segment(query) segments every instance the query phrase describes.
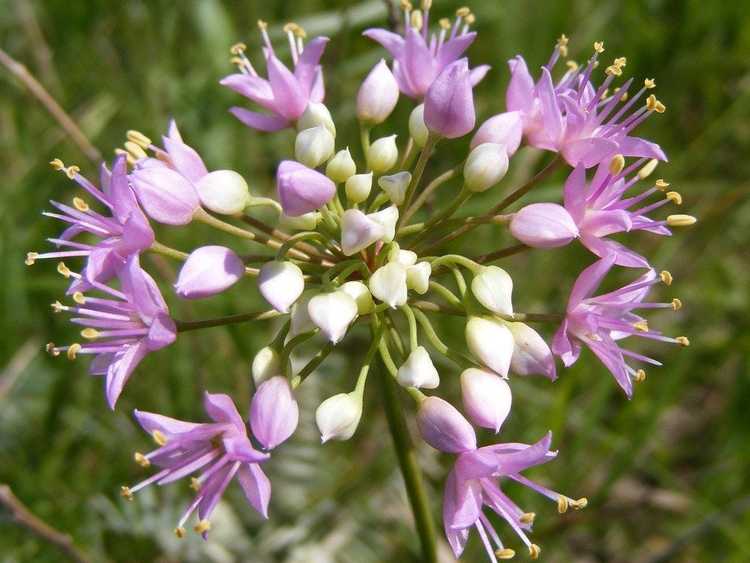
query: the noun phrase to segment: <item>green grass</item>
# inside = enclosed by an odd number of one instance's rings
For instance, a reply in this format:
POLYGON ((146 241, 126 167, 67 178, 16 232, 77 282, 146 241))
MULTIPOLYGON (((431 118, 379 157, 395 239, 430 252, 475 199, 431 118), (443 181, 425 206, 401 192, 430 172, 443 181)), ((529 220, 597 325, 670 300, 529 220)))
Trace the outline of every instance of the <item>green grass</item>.
MULTIPOLYGON (((551 427, 561 457, 532 475, 572 496, 588 496, 588 509, 558 517, 555 507, 520 490, 510 489, 523 507, 539 514, 534 536, 546 561, 617 562, 750 561, 749 419, 750 285, 750 13, 742 2, 572 0, 565 2, 475 2, 479 39, 470 51, 473 64, 490 63, 494 69, 477 90, 477 106, 483 118, 503 110, 507 59, 521 52, 533 68, 543 63, 561 32, 571 36, 571 56, 583 60, 594 40, 605 39, 608 55, 628 57, 627 74, 657 78, 657 94, 669 109, 639 130, 663 145, 671 160, 658 171, 683 194, 685 211, 699 216, 700 223, 668 240, 633 235, 636 246, 676 278, 664 297, 680 296, 684 310, 655 316, 651 324, 671 334, 688 334, 693 345, 689 349, 650 348, 666 365, 652 370, 629 403, 590 353, 552 385, 542 379, 514 379, 514 412, 502 435, 509 440, 534 440, 551 427)), ((70 199, 70 183, 46 164, 57 156, 93 175, 94 168, 19 83, 2 70, 0 74, 0 163, 3 201, 0 205, 0 370, 0 477, 37 515, 74 537, 97 561, 416 561, 417 544, 379 401, 371 385, 363 425, 353 441, 319 447, 311 414, 322 398, 351 387, 365 335, 356 332, 303 388, 301 431, 270 463, 274 490, 270 521, 262 524, 233 489, 217 515, 211 542, 177 542, 170 531, 190 492, 179 484, 150 492, 128 505, 118 495, 119 486, 143 477, 131 454, 149 446, 128 413, 135 407, 187 418, 198 417, 201 389, 233 393, 240 405, 247 405, 249 361, 270 336, 270 323, 194 332, 141 365, 113 415, 104 404, 100 381, 87 375, 84 364, 44 355, 46 341, 68 342, 76 335, 62 317, 51 315, 48 304, 62 295, 65 285, 50 262, 24 267, 25 251, 43 249, 59 227, 38 215, 50 198, 70 199)), ((363 28, 385 23, 381 1, 221 2, 7 0, 0 4, 0 46, 28 67, 72 115, 103 154, 111 154, 131 127, 157 138, 172 115, 212 168, 233 168, 244 174, 256 194, 269 194, 277 160, 290 152, 292 134, 265 136, 248 130, 225 112, 238 99, 216 83, 230 69, 228 47, 239 39, 257 47, 256 18, 279 24, 294 18, 312 34, 325 33, 333 38, 324 60, 328 85, 327 103, 334 113, 340 138, 358 150, 353 101, 360 81, 384 51, 359 35, 363 28)), ((504 261, 516 284, 515 301, 519 310, 562 310, 569 285, 590 257, 578 247, 526 254, 504 261)), ((22 530, 0 508, 0 561, 59 561, 60 553, 22 530)), ((262 301, 248 282, 223 296, 198 305, 169 300, 177 317, 188 318, 258 309, 262 301)), ((442 484, 450 460, 426 448, 420 453, 438 516, 442 484)), ((218 237, 199 226, 185 232, 162 228, 158 236, 184 249, 218 237)), ((525 149, 512 160, 508 188, 540 167, 540 154, 525 149)), ((491 250, 510 242, 484 226, 471 241, 471 248, 491 250)), ((443 151, 427 173, 437 174, 460 160, 463 150, 443 151)), ((444 365, 441 394, 457 398, 456 370, 444 365)), ((461 346, 461 324, 445 319, 439 329, 454 346, 461 346)), ((148 258, 145 266, 170 281, 175 264, 148 258)), ((533 196, 554 198, 563 176, 556 176, 533 196)), ((464 560, 482 561, 481 548, 474 537, 464 560)), ((437 0, 434 12, 448 16, 458 5, 437 0)), ((402 99, 394 123, 404 124, 411 105, 402 99)), ((474 202, 475 210, 498 195, 494 192, 474 202)), ((501 528, 511 547, 521 549, 507 528, 501 528)))

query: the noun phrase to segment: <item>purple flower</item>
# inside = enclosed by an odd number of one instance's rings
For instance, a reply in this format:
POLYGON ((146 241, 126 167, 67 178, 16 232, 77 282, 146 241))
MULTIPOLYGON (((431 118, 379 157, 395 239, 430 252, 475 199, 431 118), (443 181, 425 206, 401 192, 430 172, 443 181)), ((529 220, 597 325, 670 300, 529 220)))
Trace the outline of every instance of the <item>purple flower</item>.
POLYGON ((476 117, 473 96, 472 85, 470 81, 467 58, 462 58, 446 67, 434 81, 427 92, 425 99, 424 120, 427 127, 431 132, 450 139, 457 138, 467 134, 474 128, 476 117))
POLYGON ((74 208, 55 201, 50 202, 60 213, 45 212, 44 215, 61 220, 69 225, 58 238, 48 239, 59 247, 68 249, 43 254, 29 253, 27 263, 31 264, 37 259, 77 257, 87 257, 87 262, 82 277, 74 279, 69 292, 82 291, 92 287, 91 282, 107 283, 115 274, 117 269, 130 257, 150 247, 154 240, 154 233, 139 206, 128 181, 125 157, 120 156, 114 160, 111 173, 103 164, 100 170, 101 189, 95 186, 78 172, 75 166, 64 169, 61 161, 53 161, 55 168, 62 169, 84 189, 109 210, 111 216, 106 216, 91 209, 87 203, 79 198, 74 198, 74 208), (71 240, 82 234, 93 235, 97 240, 91 244, 71 240))
POLYGON ((572 507, 578 510, 586 505, 586 499, 575 500, 544 487, 521 475, 524 470, 548 462, 556 457, 556 452, 550 451, 551 432, 535 444, 505 443, 477 448, 475 434, 469 422, 450 404, 435 397, 429 397, 421 404, 418 422, 423 438, 432 446, 444 452, 457 454, 456 464, 446 480, 443 509, 443 518, 445 534, 456 558, 463 553, 471 528, 476 529, 491 561, 496 561, 495 556, 506 560, 514 555, 514 551, 506 548, 483 510, 486 506, 507 522, 529 549, 532 558, 536 558, 541 550, 527 536, 535 514, 524 512, 500 488, 500 480, 506 478, 521 484, 556 502, 561 513, 572 507))
POLYGON ((190 254, 181 269, 174 287, 177 295, 185 299, 199 299, 212 296, 224 291, 233 285, 245 275, 245 268, 244 264, 237 254, 229 248, 211 245, 198 248, 190 254))
POLYGON ((292 125, 304 112, 310 102, 322 102, 324 98, 324 88, 322 70, 319 62, 329 38, 319 36, 303 46, 304 31, 295 24, 288 24, 285 29, 290 45, 294 67, 293 72, 277 58, 267 33, 265 22, 258 22, 264 44, 264 52, 268 74, 268 80, 260 77, 244 53, 244 45, 237 45, 233 49, 240 72, 226 77, 219 83, 246 97, 269 112, 261 113, 238 107, 231 108, 231 113, 241 121, 252 128, 268 132, 278 131, 292 125))
POLYGON ((269 459, 270 455, 254 449, 245 423, 229 395, 204 393, 204 409, 213 422, 203 423, 187 422, 148 412, 134 411, 135 417, 143 429, 152 436, 160 447, 145 455, 136 452, 134 459, 145 468, 153 464, 159 468, 158 472, 133 487, 122 487, 122 495, 130 500, 135 493, 151 484, 165 485, 197 472, 199 476, 191 479, 191 486, 198 492, 180 519, 175 530, 176 535, 181 538, 185 535, 184 525, 197 508, 199 522, 194 529, 206 539, 210 526, 209 518, 230 482, 236 477, 250 505, 266 519, 272 485, 258 464, 269 459))
POLYGON ((314 211, 329 202, 335 194, 336 188, 334 183, 324 175, 295 161, 285 160, 280 163, 277 172, 277 187, 279 199, 285 215, 295 217, 314 211))
POLYGON ((650 329, 646 320, 632 311, 639 309, 670 308, 676 310, 682 306, 677 298, 668 303, 643 302, 651 287, 660 282, 670 285, 672 279, 668 271, 657 275, 652 269, 626 286, 605 294, 592 296, 604 277, 616 262, 616 256, 609 255, 585 269, 579 276, 571 290, 565 317, 553 340, 552 351, 561 358, 566 367, 574 364, 580 355, 581 344, 585 344, 609 370, 628 397, 632 396, 634 380, 639 381, 645 377, 645 372, 631 367, 625 358, 629 358, 657 366, 662 364, 649 357, 620 347, 617 342, 629 336, 635 336, 687 346, 689 342, 686 337, 672 338, 650 329))
MULTIPOLYGON (((160 292, 152 277, 140 268, 138 255, 132 255, 125 263, 118 266, 117 274, 121 287, 121 291, 95 281, 90 282, 93 288, 105 293, 107 297, 92 297, 79 292, 74 293, 75 306, 65 306, 57 302, 52 305, 56 312, 65 311, 75 315, 70 321, 85 328, 81 333, 89 342, 82 345, 77 343, 61 347, 48 344, 48 349, 54 356, 66 351, 68 358, 73 359, 80 354, 96 355, 89 368, 92 374, 105 376, 105 392, 108 404, 113 409, 122 390, 134 370, 147 354, 171 344, 176 338, 176 327, 160 292)), ((81 275, 70 272, 62 263, 58 269, 66 276, 81 279, 81 275)))
POLYGON ((290 437, 296 429, 299 419, 299 408, 288 380, 282 376, 275 376, 260 384, 252 400, 250 412, 250 421, 255 437, 266 450, 272 450, 290 437))
MULTIPOLYGON (((405 95, 418 100, 423 98, 434 81, 447 66, 458 60, 475 39, 477 33, 467 31, 474 19, 473 15, 465 8, 459 10, 453 26, 446 20, 441 20, 441 29, 439 33, 434 33, 429 37, 429 9, 419 12, 411 12, 411 8, 407 6, 404 11, 406 32, 404 36, 382 29, 368 29, 362 34, 379 43, 388 50, 394 59, 393 72, 400 89, 405 95)), ((486 64, 473 69, 470 74, 471 86, 478 84, 490 68, 486 64)))
POLYGON ((567 53, 567 39, 563 35, 549 62, 543 67, 540 79, 535 83, 523 58, 518 56, 508 62, 512 74, 506 95, 507 110, 521 112, 526 139, 531 146, 560 153, 571 166, 582 164, 587 168, 593 166, 617 153, 627 156, 667 160, 659 145, 629 134, 654 112, 662 113, 665 108, 653 95, 648 97, 645 105, 635 111, 630 111, 647 90, 654 87, 654 80, 646 80, 642 89, 627 99, 625 95, 632 83, 632 79, 627 80, 614 94, 607 96, 615 78, 622 75, 622 69, 626 64, 625 58, 618 58, 605 70, 607 77, 598 88, 591 83, 591 76, 604 45, 595 43, 595 52, 585 67, 579 68, 573 63, 569 63, 569 69, 557 83, 553 82, 551 71, 561 55, 567 53))

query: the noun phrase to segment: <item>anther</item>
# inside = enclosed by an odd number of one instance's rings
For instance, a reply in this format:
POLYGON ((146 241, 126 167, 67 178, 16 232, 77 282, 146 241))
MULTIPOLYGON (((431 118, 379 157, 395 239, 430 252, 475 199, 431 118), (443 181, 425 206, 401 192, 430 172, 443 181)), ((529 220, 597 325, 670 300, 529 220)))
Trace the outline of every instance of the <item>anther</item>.
POLYGON ((471 25, 475 23, 476 19, 476 17, 474 13, 469 13, 464 19, 464 21, 467 25, 471 25))
POLYGON ((87 339, 90 340, 94 340, 99 338, 100 336, 100 332, 93 328, 85 328, 80 333, 82 337, 87 339))
POLYGON ((649 111, 653 111, 656 109, 656 105, 658 101, 655 95, 652 94, 647 97, 646 102, 646 106, 649 111))
POLYGON ((294 33, 298 27, 296 23, 292 22, 288 22, 290 23, 285 24, 282 29, 284 33, 294 33))
POLYGON ((55 158, 49 163, 53 169, 59 171, 64 169, 65 167, 64 163, 59 158, 55 158))
POLYGON ((411 11, 413 8, 413 6, 409 0, 401 0, 401 9, 405 11, 411 11))
POLYGON ((569 499, 566 497, 562 495, 558 497, 558 513, 562 514, 566 512, 568 512, 567 511, 569 507, 569 499))
POLYGON ((421 3, 422 9, 423 10, 427 10, 431 9, 432 5, 432 0, 422 0, 422 5, 421 3))
POLYGON ((295 24, 296 26, 294 32, 295 37, 304 39, 308 36, 305 30, 302 26, 295 24))
POLYGON ((126 132, 126 137, 128 141, 135 143, 145 149, 152 145, 152 140, 140 132, 136 130, 130 130, 126 132))
POLYGON ((519 521, 525 524, 533 524, 534 520, 535 520, 536 514, 532 512, 522 514, 519 518, 519 521))
POLYGON ((55 301, 50 305, 53 312, 55 313, 59 313, 65 310, 65 306, 59 301, 55 301))
POLYGON ((626 91, 625 94, 624 92, 620 98, 620 101, 623 102, 627 101, 629 97, 628 91, 627 93, 626 91))
POLYGON ((160 431, 155 429, 152 433, 152 437, 154 441, 157 445, 162 446, 166 445, 167 441, 167 437, 160 431))
POLYGON ((538 545, 532 543, 529 547, 530 558, 534 560, 538 559, 539 555, 540 555, 541 549, 538 545))
POLYGON ((666 198, 676 205, 682 205, 683 200, 681 194, 675 191, 671 191, 666 193, 666 198))
POLYGON ((132 141, 126 141, 124 144, 126 150, 137 160, 147 158, 147 154, 140 145, 132 141))
POLYGON ((594 49, 596 53, 600 54, 604 52, 604 43, 601 41, 599 41, 594 43, 594 49))
POLYGON ((186 530, 182 527, 178 527, 174 529, 174 533, 177 538, 180 539, 184 538, 186 534, 186 530))
POLYGON ((70 360, 75 360, 77 354, 80 350, 81 349, 81 345, 77 343, 72 343, 68 348, 66 352, 67 358, 70 360))
POLYGON ((128 486, 121 486, 120 492, 121 496, 125 498, 126 500, 131 501, 133 500, 133 494, 128 486))
POLYGON ((625 157, 621 154, 616 154, 612 159, 609 166, 609 170, 612 175, 616 175, 620 173, 623 169, 625 165, 625 157))
POLYGON ((502 548, 504 549, 499 549, 495 551, 495 555, 498 559, 503 560, 507 560, 512 559, 515 555, 515 550, 508 548, 502 548))
POLYGON ((676 343, 683 347, 687 347, 691 344, 690 343, 689 339, 685 336, 680 336, 675 338, 676 343))
POLYGON ((633 324, 633 327, 637 330, 641 332, 648 332, 649 328, 648 324, 646 320, 642 320, 633 324))
POLYGON ((579 66, 577 62, 572 60, 568 60, 566 63, 567 68, 571 71, 576 71, 579 67, 579 66))
MULTIPOLYGON (((580 510, 585 508, 588 504, 588 500, 585 496, 581 498, 573 501, 571 501, 571 506, 576 510, 580 510)), ((643 377, 645 378, 645 371, 643 377)), ((642 371, 644 370, 639 370, 642 371)))
POLYGON ((150 466, 151 464, 149 460, 141 453, 139 452, 135 452, 134 455, 134 459, 136 463, 142 467, 146 468, 150 466))
POLYGON ((639 170, 638 175, 639 179, 643 180, 652 174, 656 168, 659 162, 657 159, 652 159, 648 162, 639 170))
POLYGON ((65 172, 68 178, 72 180, 80 172, 80 168, 76 165, 72 165, 65 169, 65 172))
POLYGON ((73 204, 75 208, 79 211, 84 212, 84 213, 89 211, 90 209, 89 205, 82 198, 78 197, 74 197, 73 200, 73 204))
POLYGON ((421 10, 414 10, 411 14, 410 21, 412 27, 418 31, 422 30, 423 23, 423 19, 421 10))
POLYGON ((438 21, 439 25, 442 29, 446 30, 450 29, 451 25, 450 19, 446 18, 442 18, 438 21))
POLYGON ((669 215, 667 218, 667 225, 675 227, 686 227, 695 224, 697 220, 694 216, 682 214, 678 214, 674 215, 669 215))
POLYGON ((656 112, 662 114, 666 111, 666 106, 661 102, 657 100, 656 102, 655 109, 656 112))
POLYGON ((560 55, 564 58, 568 56, 568 47, 569 39, 565 34, 561 34, 561 35, 557 42, 557 48, 560 55))
POLYGON ((128 164, 132 167, 133 166, 135 166, 136 162, 135 158, 129 153, 125 150, 120 148, 116 148, 114 151, 117 156, 125 156, 128 164))
POLYGON ((27 252, 26 258, 24 262, 26 264, 25 265, 29 266, 33 265, 38 258, 39 257, 39 253, 35 252, 27 252))
POLYGON ((54 342, 50 342, 46 344, 45 348, 46 352, 53 356, 59 356, 60 352, 56 347, 54 342))
POLYGON ((246 44, 242 42, 238 42, 230 47, 230 53, 234 55, 239 55, 243 53, 247 48, 246 44))
POLYGON ((661 191, 665 191, 668 186, 669 188, 670 184, 662 179, 657 179, 655 183, 654 187, 660 190, 661 191))
POLYGON ((199 522, 194 528, 194 530, 198 533, 204 533, 210 530, 211 529, 211 525, 209 521, 204 519, 199 522))
POLYGON ((59 262, 57 266, 57 271, 62 275, 67 278, 69 278, 70 277, 72 273, 70 269, 66 266, 64 262, 59 262))
POLYGON ((638 369, 633 376, 634 380, 634 381, 639 383, 645 381, 646 377, 646 371, 642 369, 638 369))
POLYGON ((656 79, 645 79, 644 82, 644 87, 647 89, 652 89, 656 87, 655 80, 656 79))
POLYGON ((665 270, 664 270, 660 272, 660 278, 662 282, 663 283, 667 286, 671 285, 673 281, 673 277, 669 271, 665 270))
POLYGON ((618 77, 622 75, 622 71, 620 67, 615 65, 610 65, 605 69, 605 73, 609 76, 618 76, 618 77))
POLYGON ((72 297, 74 301, 78 304, 85 304, 86 300, 85 296, 82 292, 78 291, 73 293, 72 297))
POLYGON ((258 28, 262 31, 264 31, 266 30, 268 26, 267 22, 263 21, 265 20, 257 20, 257 24, 258 28))
POLYGON ((197 478, 193 477, 192 477, 190 481, 190 488, 197 492, 198 491, 199 491, 201 487, 201 483, 200 482, 197 478))
POLYGON ((471 11, 469 7, 464 6, 457 9, 456 14, 457 17, 464 18, 469 15, 471 11))
POLYGON ((677 311, 681 309, 683 305, 682 301, 678 298, 673 298, 671 304, 674 311, 677 311))

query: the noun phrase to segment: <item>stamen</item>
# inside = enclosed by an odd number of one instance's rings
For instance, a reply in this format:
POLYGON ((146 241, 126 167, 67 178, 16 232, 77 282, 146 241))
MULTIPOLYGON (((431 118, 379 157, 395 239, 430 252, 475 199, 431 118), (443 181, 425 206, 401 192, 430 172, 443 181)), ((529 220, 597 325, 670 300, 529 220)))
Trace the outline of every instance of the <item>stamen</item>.
POLYGON ((685 227, 690 226, 696 223, 697 219, 691 215, 679 214, 674 215, 669 215, 666 221, 668 226, 677 227, 685 227))
POLYGON ((211 529, 211 525, 209 521, 204 519, 199 522, 194 528, 194 530, 198 533, 204 533, 210 530, 211 529))
POLYGON ((569 500, 566 496, 560 495, 557 500, 558 504, 558 513, 562 514, 567 512, 567 511, 569 507, 569 500))
POLYGON ((456 10, 456 16, 460 18, 464 18, 468 16, 471 12, 470 8, 465 6, 463 6, 456 10))
POLYGON ((579 68, 579 64, 575 61, 569 59, 566 63, 567 68, 571 71, 575 71, 579 68))
POLYGON ((117 156, 125 156, 128 164, 132 167, 136 165, 136 159, 129 153, 123 149, 117 147, 114 151, 117 156))
POLYGON ((604 52, 604 43, 601 41, 599 41, 594 43, 593 48, 594 46, 594 51, 598 54, 600 54, 604 52))
POLYGON ((99 338, 100 336, 100 332, 93 328, 86 328, 81 331, 81 336, 89 340, 94 340, 99 338))
POLYGON ((197 492, 198 491, 199 491, 201 487, 201 483, 200 480, 194 477, 191 477, 190 486, 190 488, 197 492))
POLYGON ((59 171, 64 169, 65 167, 64 163, 59 158, 55 158, 49 163, 54 170, 59 171))
POLYGON ((64 306, 60 301, 56 301, 50 304, 51 310, 55 313, 60 313, 68 309, 68 307, 64 306))
POLYGON ((512 559, 515 555, 515 550, 508 548, 502 548, 504 549, 499 549, 495 551, 495 555, 498 559, 503 560, 507 560, 512 559))
POLYGON ((675 338, 675 342, 678 344, 683 347, 687 347, 691 344, 690 343, 689 339, 685 336, 680 336, 675 338))
POLYGON ((73 200, 73 204, 75 208, 79 211, 84 212, 84 213, 89 211, 90 209, 89 205, 82 198, 78 197, 74 197, 73 200))
POLYGON ((669 271, 665 270, 661 272, 660 273, 660 278, 662 282, 663 283, 667 286, 671 285, 673 281, 673 277, 669 271))
POLYGON ((639 369, 634 373, 633 377, 634 381, 638 383, 645 381, 646 377, 646 373, 644 369, 639 369))
POLYGON ((139 452, 135 452, 134 455, 134 459, 136 463, 145 468, 149 467, 151 464, 149 460, 143 454, 139 452))
POLYGON ((422 12, 419 10, 415 10, 411 13, 410 20, 411 26, 418 31, 421 31, 423 24, 422 12))
POLYGON ((414 8, 409 0, 401 0, 401 6, 402 10, 406 11, 410 11, 414 8))
POLYGON ((46 352, 53 356, 59 356, 60 352, 56 347, 54 343, 55 342, 50 342, 46 344, 45 348, 46 352))
POLYGON ((59 262, 57 266, 57 271, 62 275, 67 278, 68 278, 73 274, 71 270, 66 266, 64 262, 59 262))
POLYGON ((677 311, 681 309, 683 305, 682 301, 678 298, 673 298, 671 304, 674 311, 677 311))
POLYGON ((77 353, 81 350, 81 345, 77 343, 72 343, 68 348, 66 352, 66 354, 69 360, 75 360, 76 358, 77 353))
POLYGON ((638 178, 642 180, 645 179, 653 173, 659 163, 658 159, 652 159, 641 168, 637 174, 638 178))
POLYGON ((447 18, 441 18, 438 23, 441 28, 441 29, 446 30, 450 29, 451 25, 451 21, 447 18))
POLYGON ((534 560, 538 559, 539 555, 540 555, 541 549, 538 545, 532 543, 529 547, 530 558, 534 560))
POLYGON ((427 10, 431 9, 432 5, 432 0, 422 0, 422 10, 426 11, 427 10))
POLYGON ((522 514, 519 518, 519 521, 525 524, 533 524, 534 520, 535 520, 536 514, 532 512, 522 514))
MULTIPOLYGON (((585 508, 588 504, 588 500, 585 496, 581 498, 576 500, 571 500, 570 503, 574 510, 580 510, 585 508)), ((644 373, 644 379, 645 377, 645 371, 644 373)), ((642 371, 644 370, 639 370, 642 371)))
POLYGON ((656 79, 645 79, 644 82, 644 87, 647 89, 652 89, 656 87, 655 80, 656 79))
POLYGON ((185 537, 186 532, 185 528, 181 527, 178 527, 174 529, 175 536, 179 539, 181 539, 185 537))
POLYGON ((648 332, 649 328, 648 324, 646 320, 642 320, 633 324, 633 327, 637 330, 641 332, 648 332))
POLYGON ((561 34, 561 35, 557 42, 557 48, 561 57, 567 57, 568 53, 568 48, 569 38, 565 34, 561 34))
POLYGON ((27 252, 26 258, 25 261, 25 265, 29 266, 33 265, 39 256, 39 252, 27 252))
POLYGON ((127 140, 132 142, 138 145, 142 148, 145 149, 149 148, 152 144, 151 139, 140 132, 135 130, 128 130, 126 133, 127 140))
POLYGON ((234 55, 241 55, 247 48, 246 44, 242 42, 238 42, 230 47, 230 53, 234 55))
POLYGON ((167 438, 162 432, 158 430, 154 430, 152 433, 152 437, 155 443, 160 446, 163 446, 167 444, 167 438))
POLYGON ((124 144, 126 150, 130 154, 137 160, 135 161, 148 157, 147 153, 143 149, 140 145, 134 142, 130 141, 126 141, 124 144))
POLYGON ((681 194, 675 191, 671 191, 666 193, 666 198, 676 205, 682 205, 683 200, 681 194))
POLYGON ((621 154, 616 154, 612 159, 610 163, 609 168, 610 173, 614 176, 618 175, 624 168, 625 164, 625 157, 621 154))
POLYGON ((80 172, 80 168, 79 167, 75 165, 70 165, 65 171, 66 174, 69 179, 74 179, 76 175, 80 172))
POLYGON ((126 500, 131 501, 133 500, 133 494, 128 486, 121 486, 121 488, 120 492, 121 496, 125 498, 126 500))
POLYGON ((82 305, 86 303, 86 298, 85 296, 82 292, 78 291, 72 295, 73 300, 77 303, 82 305))

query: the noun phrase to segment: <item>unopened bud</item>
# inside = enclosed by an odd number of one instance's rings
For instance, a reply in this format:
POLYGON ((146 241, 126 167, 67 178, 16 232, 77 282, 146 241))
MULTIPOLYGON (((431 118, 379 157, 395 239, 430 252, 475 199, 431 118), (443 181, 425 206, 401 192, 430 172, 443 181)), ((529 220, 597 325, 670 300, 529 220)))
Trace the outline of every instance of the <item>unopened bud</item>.
POLYGON ((529 246, 537 248, 550 248, 564 246, 568 244, 579 235, 579 230, 574 220, 565 208, 557 204, 549 203, 539 203, 526 206, 514 214, 510 224, 510 232, 516 239, 529 246))
POLYGON ((459 453, 476 449, 476 435, 471 425, 456 408, 446 401, 432 395, 421 402, 417 416, 417 423, 422 437, 430 446, 447 453, 459 453))
POLYGON ((282 369, 280 356, 274 348, 267 346, 258 351, 253 359, 251 366, 251 373, 256 386, 273 377, 282 374, 282 369))
POLYGON ((321 218, 321 213, 317 211, 312 211, 296 217, 289 216, 284 214, 280 215, 280 225, 284 228, 295 230, 301 230, 310 231, 315 229, 321 218))
POLYGON ((385 121, 391 114, 397 103, 399 95, 399 85, 385 62, 382 58, 370 72, 361 85, 357 97, 357 116, 360 121, 372 125, 379 124, 385 121))
POLYGON ((310 168, 315 168, 327 161, 334 152, 334 137, 324 125, 319 125, 299 132, 295 141, 295 159, 310 168))
POLYGON ((229 215, 242 212, 246 206, 250 197, 248 185, 244 178, 237 172, 230 170, 219 170, 208 173, 195 184, 202 204, 207 209, 216 213, 229 215))
POLYGON ((326 175, 332 180, 337 183, 341 183, 345 182, 356 173, 356 165, 352 157, 348 148, 346 148, 336 153, 336 154, 328 163, 326 167, 326 175))
POLYGON ((407 287, 414 290, 417 293, 421 295, 425 294, 429 288, 429 281, 432 271, 431 263, 424 261, 407 268, 407 287))
POLYGON ((319 405, 315 413, 316 424, 321 434, 321 442, 324 443, 330 440, 337 440, 342 441, 350 439, 358 427, 362 414, 362 396, 356 390, 350 393, 341 393, 328 398, 319 405))
POLYGON ((493 373, 484 370, 469 368, 460 375, 461 387, 464 409, 471 421, 476 425, 493 430, 497 433, 510 412, 512 400, 511 389, 505 380, 493 373))
POLYGON ((325 127, 331 134, 334 138, 336 135, 336 129, 329 110, 323 103, 310 102, 302 115, 297 122, 297 127, 299 131, 315 127, 321 125, 325 127))
POLYGON ((343 214, 341 220, 341 242, 342 250, 346 256, 351 256, 368 247, 377 241, 382 239, 386 234, 385 227, 368 215, 357 209, 348 209, 343 214))
POLYGON ((272 307, 282 313, 287 313, 292 304, 298 299, 304 289, 304 277, 300 268, 291 262, 271 261, 263 265, 258 276, 259 291, 272 307))
POLYGON ((336 345, 344 337, 350 325, 358 315, 358 306, 354 299, 345 292, 338 290, 333 292, 316 295, 310 300, 307 307, 309 316, 312 321, 329 341, 336 345))
POLYGON ((369 287, 373 296, 393 308, 406 304, 407 300, 407 269, 401 264, 394 262, 391 262, 381 267, 372 274, 369 281, 369 287))
POLYGON ((497 184, 506 175, 509 164, 507 153, 503 145, 492 143, 484 143, 479 145, 470 152, 463 170, 465 187, 473 192, 482 192, 497 184))
POLYGON ((384 242, 392 242, 395 237, 395 230, 399 215, 398 209, 394 204, 380 211, 366 215, 368 218, 376 222, 382 226, 384 231, 383 235, 380 240, 384 242))
POLYGON ((392 169, 396 164, 398 157, 398 149, 396 143, 396 134, 391 136, 380 138, 371 144, 367 152, 367 160, 369 168, 376 174, 382 174, 392 169))
POLYGON ((357 305, 358 315, 365 315, 371 313, 374 307, 372 296, 367 286, 362 281, 350 281, 341 285, 339 289, 340 290, 352 297, 357 305))
POLYGON ((373 172, 361 174, 356 174, 346 179, 345 190, 348 201, 352 203, 360 203, 365 201, 369 196, 372 188, 373 172))
POLYGON ((429 131, 424 121, 424 104, 420 104, 412 110, 408 121, 410 135, 417 147, 420 148, 424 147, 427 141, 429 135, 429 131))
POLYGON ((508 375, 514 347, 514 342, 512 334, 505 324, 498 321, 477 317, 471 317, 467 323, 465 333, 466 341, 469 349, 474 356, 486 366, 504 377, 508 375))
POLYGON ((513 310, 512 301, 513 281, 509 274, 502 268, 495 266, 488 266, 482 268, 472 281, 471 288, 473 294, 479 303, 494 313, 508 315, 513 315, 513 310))
POLYGON ((390 175, 381 177, 378 181, 378 184, 389 197, 392 202, 397 205, 401 205, 404 201, 406 191, 411 181, 412 177, 411 173, 407 171, 403 171, 390 175))
POLYGON ((397 373, 397 379, 400 385, 407 387, 412 387, 430 389, 438 387, 440 380, 439 375, 425 347, 419 346, 411 352, 404 364, 400 367, 397 373))

